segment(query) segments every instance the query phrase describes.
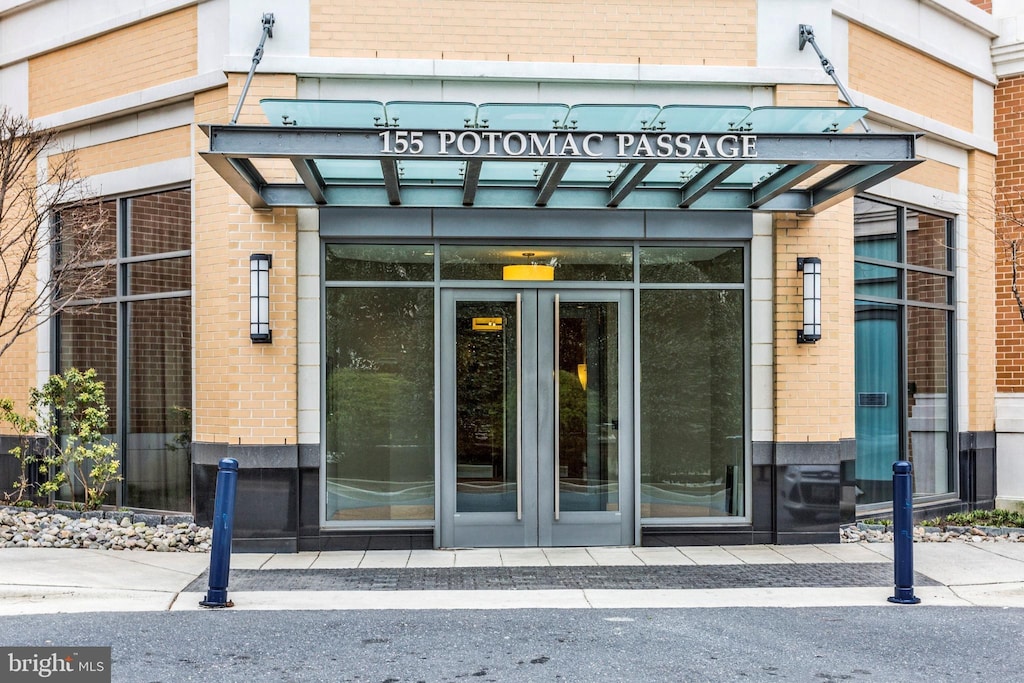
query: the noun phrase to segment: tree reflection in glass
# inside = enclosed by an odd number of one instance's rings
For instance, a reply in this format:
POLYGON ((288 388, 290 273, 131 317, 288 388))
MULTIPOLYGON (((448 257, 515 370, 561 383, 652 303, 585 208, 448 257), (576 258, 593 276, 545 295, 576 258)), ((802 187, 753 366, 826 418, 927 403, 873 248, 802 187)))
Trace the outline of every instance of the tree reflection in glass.
POLYGON ((428 288, 358 288, 329 288, 326 292, 326 516, 328 520, 430 520, 434 512, 434 435, 433 290, 428 288))
POLYGON ((744 435, 743 292, 739 290, 658 290, 641 291, 640 325, 643 332, 640 350, 641 372, 641 515, 647 518, 737 516, 744 515, 744 435))
POLYGON ((460 512, 480 512, 515 511, 517 507, 517 452, 516 306, 514 302, 464 302, 457 302, 456 323, 456 452, 457 474, 456 509, 460 512))

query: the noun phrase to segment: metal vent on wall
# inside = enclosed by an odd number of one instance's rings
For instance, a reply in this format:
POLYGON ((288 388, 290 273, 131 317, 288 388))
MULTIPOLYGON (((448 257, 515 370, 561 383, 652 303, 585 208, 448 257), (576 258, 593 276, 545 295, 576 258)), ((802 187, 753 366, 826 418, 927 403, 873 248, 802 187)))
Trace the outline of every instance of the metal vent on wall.
POLYGON ((858 394, 858 407, 887 407, 887 392, 862 392, 858 394))

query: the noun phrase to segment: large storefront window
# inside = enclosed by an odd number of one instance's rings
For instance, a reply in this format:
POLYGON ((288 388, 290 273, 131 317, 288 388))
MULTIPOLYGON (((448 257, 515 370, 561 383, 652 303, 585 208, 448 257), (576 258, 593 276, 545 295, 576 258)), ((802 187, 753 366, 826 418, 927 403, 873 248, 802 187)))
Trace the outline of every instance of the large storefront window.
MULTIPOLYGON (((58 369, 94 367, 105 384, 110 413, 110 438, 117 440, 122 460, 122 485, 115 498, 120 505, 177 512, 191 509, 190 458, 191 426, 191 191, 183 189, 118 200, 110 214, 110 281, 100 294, 99 305, 87 300, 66 308, 58 320, 58 369)), ((73 239, 73 210, 61 220, 62 229, 73 239)))
POLYGON ((743 251, 738 248, 641 248, 641 283, 675 283, 657 288, 643 286, 640 295, 641 518, 695 518, 745 515, 744 394, 744 330, 743 251))
POLYGON ((555 543, 561 530, 588 523, 594 539, 621 539, 621 519, 597 520, 634 506, 633 483, 639 475, 641 517, 654 524, 748 516, 746 408, 746 254, 743 245, 683 246, 516 244, 477 245, 436 243, 415 245, 324 244, 324 510, 326 523, 380 526, 430 522, 450 508, 453 522, 477 544, 495 540, 471 535, 506 533, 516 544, 555 543), (529 277, 519 277, 518 266, 528 266, 529 277), (640 423, 632 424, 638 399, 640 423), (470 522, 471 514, 494 517, 470 522), (633 458, 639 441, 639 472, 633 458))
POLYGON ((856 352, 856 413, 858 505, 883 504, 891 499, 892 462, 903 458, 914 463, 914 496, 945 495, 955 491, 952 442, 953 426, 950 384, 953 275, 951 219, 857 197, 855 204, 856 352))
POLYGON ((335 521, 433 520, 434 514, 434 291, 432 287, 397 286, 393 283, 433 279, 432 249, 354 245, 328 245, 326 253, 326 425, 326 520, 335 521), (342 281, 360 282, 359 286, 333 286, 342 281))

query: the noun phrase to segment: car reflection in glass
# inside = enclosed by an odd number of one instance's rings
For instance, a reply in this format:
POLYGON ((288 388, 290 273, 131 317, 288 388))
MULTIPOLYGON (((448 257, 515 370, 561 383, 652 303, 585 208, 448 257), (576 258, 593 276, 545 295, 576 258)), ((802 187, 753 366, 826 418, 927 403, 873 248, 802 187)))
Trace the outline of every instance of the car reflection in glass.
POLYGON ((791 465, 785 467, 781 489, 782 505, 794 520, 804 522, 832 520, 838 520, 841 483, 838 465, 791 465))

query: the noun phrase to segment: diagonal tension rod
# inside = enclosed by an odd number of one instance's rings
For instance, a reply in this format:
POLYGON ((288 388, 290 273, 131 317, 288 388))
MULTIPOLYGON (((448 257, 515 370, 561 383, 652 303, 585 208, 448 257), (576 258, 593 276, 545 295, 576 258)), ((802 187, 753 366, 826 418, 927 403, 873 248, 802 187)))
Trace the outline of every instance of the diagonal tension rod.
MULTIPOLYGON (((835 68, 831 62, 823 53, 817 44, 814 35, 813 26, 806 24, 799 24, 799 50, 802 51, 807 43, 811 44, 820 60, 821 65, 826 74, 833 80, 845 99, 852 108, 856 106, 847 90, 839 79, 835 72, 835 68)), ((860 122, 865 132, 872 132, 864 119, 861 117, 860 122)))
POLYGON ((264 13, 262 16, 263 33, 252 59, 252 64, 238 101, 235 111, 230 121, 230 125, 235 125, 239 116, 256 69, 262 58, 266 39, 274 37, 272 31, 275 21, 273 13, 264 13))

